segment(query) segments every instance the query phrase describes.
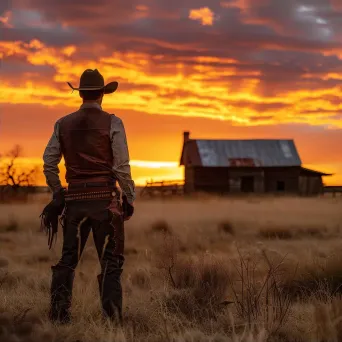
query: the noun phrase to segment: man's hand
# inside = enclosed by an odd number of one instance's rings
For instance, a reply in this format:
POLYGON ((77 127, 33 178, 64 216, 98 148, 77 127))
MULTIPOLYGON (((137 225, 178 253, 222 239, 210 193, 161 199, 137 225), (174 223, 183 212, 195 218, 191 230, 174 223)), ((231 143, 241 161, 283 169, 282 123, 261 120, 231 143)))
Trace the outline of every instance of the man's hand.
POLYGON ((53 194, 53 199, 49 204, 45 206, 41 215, 40 214, 41 222, 41 227, 45 230, 48 235, 48 244, 50 250, 53 242, 57 234, 58 230, 58 217, 62 214, 65 207, 65 199, 64 195, 65 193, 65 189, 61 189, 53 194))
POLYGON ((134 211, 134 203, 129 203, 126 196, 124 195, 122 199, 123 201, 122 205, 123 207, 123 211, 124 221, 128 221, 133 215, 134 211))

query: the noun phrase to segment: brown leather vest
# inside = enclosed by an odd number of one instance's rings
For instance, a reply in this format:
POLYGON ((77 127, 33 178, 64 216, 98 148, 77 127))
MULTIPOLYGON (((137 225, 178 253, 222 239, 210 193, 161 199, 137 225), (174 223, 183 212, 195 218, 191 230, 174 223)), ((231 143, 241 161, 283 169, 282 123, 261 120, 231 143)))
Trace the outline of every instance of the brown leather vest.
POLYGON ((65 160, 66 172, 66 183, 101 182, 114 180, 114 175, 112 170, 113 162, 113 158, 110 135, 111 125, 111 115, 103 111, 99 108, 83 108, 65 117, 60 121, 59 130, 59 135, 62 152, 65 160))

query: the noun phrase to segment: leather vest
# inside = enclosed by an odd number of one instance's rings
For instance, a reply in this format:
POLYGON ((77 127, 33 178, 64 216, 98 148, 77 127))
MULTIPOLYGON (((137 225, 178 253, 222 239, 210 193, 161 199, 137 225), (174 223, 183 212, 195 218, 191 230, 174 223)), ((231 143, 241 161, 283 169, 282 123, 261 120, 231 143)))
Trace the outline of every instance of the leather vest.
POLYGON ((65 117, 60 121, 59 130, 59 136, 61 148, 65 161, 66 171, 66 179, 67 183, 99 182, 115 181, 112 168, 113 164, 113 156, 110 137, 111 123, 111 115, 103 111, 99 108, 81 108, 81 109, 65 117))

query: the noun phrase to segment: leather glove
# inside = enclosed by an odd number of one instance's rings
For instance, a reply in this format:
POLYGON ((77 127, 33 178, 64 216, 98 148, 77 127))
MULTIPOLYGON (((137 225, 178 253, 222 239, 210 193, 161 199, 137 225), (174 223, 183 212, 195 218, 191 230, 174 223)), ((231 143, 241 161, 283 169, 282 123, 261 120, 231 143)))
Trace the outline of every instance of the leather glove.
POLYGON ((65 193, 65 189, 61 189, 61 190, 53 194, 53 199, 49 204, 45 206, 41 215, 40 214, 41 222, 41 226, 43 230, 47 233, 48 237, 48 243, 49 249, 51 249, 54 238, 57 237, 58 227, 58 219, 60 215, 62 215, 63 211, 65 207, 65 199, 64 197, 65 193))
POLYGON ((126 195, 124 195, 122 196, 122 200, 123 214, 124 220, 126 220, 133 216, 134 210, 134 206, 128 202, 126 195))

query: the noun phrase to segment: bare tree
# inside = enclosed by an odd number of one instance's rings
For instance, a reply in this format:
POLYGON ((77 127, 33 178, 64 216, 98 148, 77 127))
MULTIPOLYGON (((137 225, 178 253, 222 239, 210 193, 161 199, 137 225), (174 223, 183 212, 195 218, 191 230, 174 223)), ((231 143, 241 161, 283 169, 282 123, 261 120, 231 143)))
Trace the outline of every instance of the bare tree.
POLYGON ((22 156, 22 147, 16 144, 13 149, 3 157, 3 161, 0 165, 0 184, 10 186, 13 190, 17 190, 21 187, 26 186, 34 186, 38 170, 38 167, 31 167, 26 169, 19 167, 17 162, 18 158, 22 156))

